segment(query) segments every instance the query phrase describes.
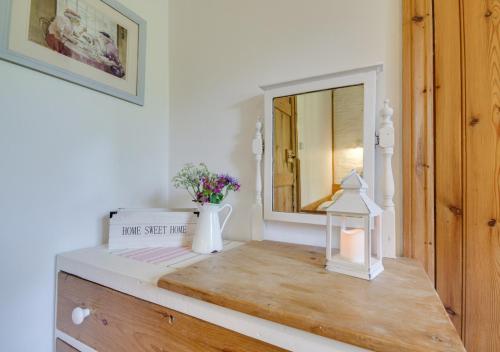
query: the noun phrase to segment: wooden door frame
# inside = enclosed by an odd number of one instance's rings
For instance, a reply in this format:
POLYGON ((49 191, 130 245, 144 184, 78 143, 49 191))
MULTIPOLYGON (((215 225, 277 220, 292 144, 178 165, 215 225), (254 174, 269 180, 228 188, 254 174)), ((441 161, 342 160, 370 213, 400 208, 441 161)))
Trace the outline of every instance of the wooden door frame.
POLYGON ((436 239, 435 276, 436 289, 458 333, 464 337, 465 313, 464 266, 465 262, 464 245, 464 217, 465 212, 464 193, 464 172, 465 168, 464 137, 465 105, 464 66, 463 13, 463 0, 440 0, 434 2, 434 38, 435 96, 435 235, 436 239))
POLYGON ((403 0, 403 136, 403 247, 405 256, 415 258, 421 262, 433 282, 435 278, 435 265, 434 172, 435 168, 434 157, 434 37, 433 14, 433 0, 403 0))
POLYGON ((500 87, 498 70, 500 38, 498 31, 500 8, 495 0, 403 0, 404 32, 403 115, 404 187, 404 254, 422 262, 430 277, 434 279, 436 289, 457 330, 470 350, 498 350, 499 343, 497 329, 500 319, 498 302, 499 282, 497 259, 500 234, 498 201, 499 195, 497 170, 499 157, 497 125, 500 87))
POLYGON ((463 286, 464 282, 463 235, 463 180, 457 173, 462 174, 463 122, 463 45, 461 37, 462 8, 460 0, 403 0, 403 24, 404 37, 403 54, 403 119, 404 207, 403 211, 404 233, 404 255, 419 260, 433 281, 443 303, 458 332, 463 336, 464 328, 464 301, 463 286))

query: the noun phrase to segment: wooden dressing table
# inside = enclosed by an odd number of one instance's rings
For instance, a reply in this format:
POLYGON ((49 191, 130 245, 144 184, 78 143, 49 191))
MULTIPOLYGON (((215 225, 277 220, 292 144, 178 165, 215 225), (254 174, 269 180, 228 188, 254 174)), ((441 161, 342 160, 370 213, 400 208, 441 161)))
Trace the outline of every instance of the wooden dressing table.
POLYGON ((408 259, 389 259, 384 262, 386 269, 377 279, 371 282, 325 271, 323 267, 324 256, 322 248, 264 241, 246 243, 228 242, 223 253, 215 255, 193 255, 162 266, 137 261, 109 253, 105 247, 86 249, 59 255, 57 259, 58 283, 56 326, 57 351, 68 351, 70 347, 80 351, 282 351, 464 351, 462 344, 427 276, 417 263, 408 259), (72 314, 77 308, 89 310, 89 314, 79 325, 72 322, 72 314))

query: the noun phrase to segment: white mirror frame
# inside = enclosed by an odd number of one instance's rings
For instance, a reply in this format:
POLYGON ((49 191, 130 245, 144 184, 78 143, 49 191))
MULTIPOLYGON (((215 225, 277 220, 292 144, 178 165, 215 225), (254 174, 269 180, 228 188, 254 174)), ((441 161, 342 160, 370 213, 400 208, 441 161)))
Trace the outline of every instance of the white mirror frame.
POLYGON ((326 215, 320 214, 295 213, 277 212, 272 210, 273 182, 273 155, 272 151, 273 141, 273 98, 335 88, 364 84, 364 92, 363 145, 364 149, 363 160, 363 178, 368 184, 370 197, 374 200, 375 180, 375 174, 376 114, 376 97, 377 75, 382 69, 382 65, 378 65, 365 68, 313 77, 260 87, 264 90, 265 118, 264 130, 265 134, 265 145, 268 152, 264 154, 264 220, 280 221, 321 225, 326 225, 326 215))

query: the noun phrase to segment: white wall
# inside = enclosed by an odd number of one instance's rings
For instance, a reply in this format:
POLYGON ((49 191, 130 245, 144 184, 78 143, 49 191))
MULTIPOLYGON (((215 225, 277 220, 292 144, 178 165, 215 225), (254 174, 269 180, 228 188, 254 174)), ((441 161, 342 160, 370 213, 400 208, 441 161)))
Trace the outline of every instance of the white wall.
MULTIPOLYGON (((171 90, 171 175, 184 163, 190 161, 205 161, 213 169, 227 171, 240 177, 243 185, 241 192, 228 200, 236 206, 233 219, 228 225, 227 234, 234 238, 249 238, 249 210, 254 198, 254 165, 250 147, 256 117, 263 114, 263 95, 258 85, 285 81, 381 63, 386 67, 380 87, 380 104, 385 96, 389 97, 394 105, 397 132, 401 127, 401 2, 397 0, 251 0, 214 0, 208 1, 186 0, 171 0, 170 18, 171 90)), ((298 235, 306 231, 311 235, 311 242, 324 243, 323 228, 304 225, 267 223, 267 234, 292 240, 298 235)), ((401 134, 398 132, 394 167, 397 186, 396 207, 401 208, 401 134)), ((186 195, 178 190, 172 192, 171 205, 191 205, 186 195)), ((398 210, 398 229, 401 234, 401 212, 398 210)))
POLYGON ((168 115, 169 105, 167 0, 123 0, 123 4, 148 21, 146 96, 145 107, 140 107, 0 60, 0 302, 0 350, 9 352, 24 351, 52 352, 55 254, 102 243, 106 232, 106 216, 109 210, 119 207, 165 206, 168 188, 168 115))
POLYGON ((324 91, 298 95, 296 100, 297 120, 298 156, 300 163, 300 176, 301 208, 308 205, 332 194, 333 173, 332 162, 332 155, 333 149, 332 140, 332 122, 333 118, 332 105, 332 90, 326 90, 324 91))

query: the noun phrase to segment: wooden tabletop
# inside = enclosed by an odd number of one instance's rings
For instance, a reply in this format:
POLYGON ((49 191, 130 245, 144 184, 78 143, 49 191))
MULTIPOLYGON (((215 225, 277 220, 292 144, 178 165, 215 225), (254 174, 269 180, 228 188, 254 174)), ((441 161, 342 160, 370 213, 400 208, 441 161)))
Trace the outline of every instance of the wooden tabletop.
POLYGON ((368 281, 325 271, 324 266, 324 248, 264 241, 249 243, 229 251, 214 255, 200 262, 161 277, 157 286, 185 295, 244 313, 357 346, 376 351, 465 351, 461 342, 425 272, 417 262, 406 258, 384 260, 385 271, 372 281, 368 281))

